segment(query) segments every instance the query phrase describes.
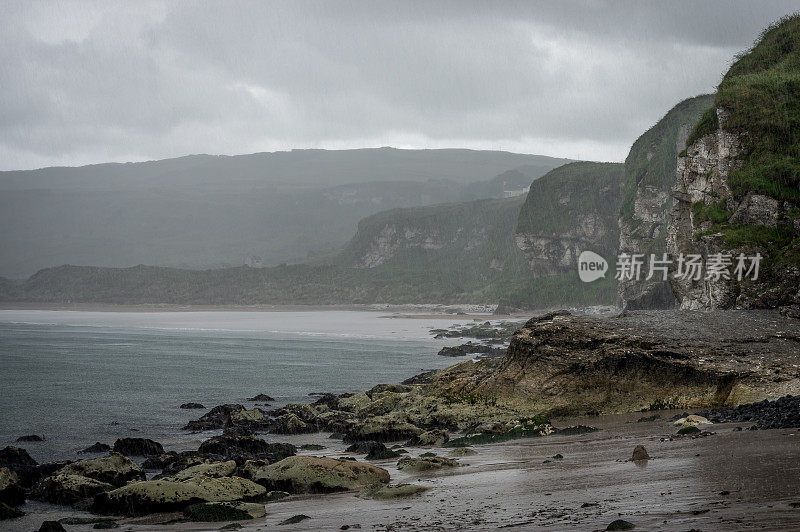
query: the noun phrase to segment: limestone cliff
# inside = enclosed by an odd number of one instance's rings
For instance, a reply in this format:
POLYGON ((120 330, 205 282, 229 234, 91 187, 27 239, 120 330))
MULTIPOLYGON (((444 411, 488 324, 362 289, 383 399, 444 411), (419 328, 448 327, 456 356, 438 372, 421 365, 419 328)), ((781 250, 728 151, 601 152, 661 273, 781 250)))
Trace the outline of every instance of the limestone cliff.
MULTIPOLYGON (((625 162, 625 173, 622 191, 622 204, 619 217, 619 253, 653 255, 660 257, 666 250, 665 236, 668 214, 674 202, 669 193, 674 185, 678 154, 683 150, 690 131, 705 110, 712 106, 713 99, 712 95, 702 95, 682 101, 671 110, 633 144, 625 162)), ((674 306, 675 302, 669 282, 655 277, 649 280, 641 279, 623 279, 618 282, 619 306, 632 309, 649 308, 668 308, 674 306)))
POLYGON ((691 134, 687 148, 677 165, 677 182, 672 194, 676 202, 671 212, 667 235, 667 248, 674 260, 681 255, 696 254, 702 256, 703 270, 699 278, 675 275, 669 280, 682 309, 779 307, 800 304, 800 140, 800 67, 800 17, 794 15, 767 29, 754 48, 737 59, 719 86, 712 109, 705 113, 691 134), (738 256, 753 257, 763 255, 757 279, 754 274, 741 276, 734 273, 738 256), (719 254, 733 258, 728 275, 717 276, 709 274, 709 261, 719 254))
POLYGON ((575 162, 551 171, 533 183, 527 198, 520 212, 516 233, 516 244, 525 254, 530 266, 530 276, 537 277, 576 272, 577 258, 582 251, 591 250, 611 260, 617 249, 618 241, 617 215, 620 203, 620 186, 623 167, 617 163, 575 162))

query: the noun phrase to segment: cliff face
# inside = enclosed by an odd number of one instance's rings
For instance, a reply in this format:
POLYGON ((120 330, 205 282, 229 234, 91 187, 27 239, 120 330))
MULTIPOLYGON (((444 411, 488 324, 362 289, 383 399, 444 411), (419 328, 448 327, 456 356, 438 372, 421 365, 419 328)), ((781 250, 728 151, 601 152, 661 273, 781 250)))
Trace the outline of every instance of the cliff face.
POLYGON ((591 250, 611 260, 617 249, 618 239, 617 215, 620 203, 620 185, 623 167, 616 163, 575 162, 555 169, 533 183, 525 203, 521 209, 516 234, 516 242, 528 261, 532 278, 576 272, 577 258, 582 251, 591 250))
MULTIPOLYGON (((660 258, 666 251, 666 228, 669 212, 675 202, 669 193, 675 182, 678 153, 683 150, 690 131, 703 112, 712 105, 713 95, 702 95, 682 101, 672 109, 657 123, 634 143, 625 162, 625 173, 622 191, 622 205, 619 218, 619 253, 654 255, 660 258)), ((620 306, 631 309, 652 308, 668 308, 676 305, 669 282, 655 277, 651 279, 621 279, 618 285, 618 297, 620 306)))
POLYGON ((683 309, 786 307, 800 304, 800 144, 797 139, 800 128, 800 17, 794 16, 767 30, 758 44, 736 61, 719 86, 712 109, 705 113, 690 136, 687 148, 677 165, 677 182, 672 194, 676 201, 671 213, 667 234, 667 249, 674 259, 682 255, 700 254, 703 264, 702 274, 696 277, 672 275, 670 281, 675 295, 683 309), (709 275, 709 262, 720 254, 733 260, 728 275, 709 275), (753 272, 741 276, 735 273, 739 255, 746 257, 745 266, 749 269, 756 254, 762 255, 757 279, 753 272))

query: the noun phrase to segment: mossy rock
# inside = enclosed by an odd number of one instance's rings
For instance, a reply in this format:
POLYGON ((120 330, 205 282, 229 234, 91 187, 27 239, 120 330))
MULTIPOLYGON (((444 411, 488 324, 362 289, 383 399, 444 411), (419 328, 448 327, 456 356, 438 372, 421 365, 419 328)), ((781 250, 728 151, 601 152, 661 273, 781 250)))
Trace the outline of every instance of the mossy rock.
POLYGON ((359 489, 371 484, 389 482, 389 474, 385 469, 372 465, 349 460, 322 457, 300 456, 293 456, 265 467, 255 473, 254 480, 260 484, 272 490, 280 490, 292 493, 323 493, 359 489))
POLYGON ((23 504, 25 500, 25 492, 21 485, 19 477, 15 472, 10 469, 5 467, 0 467, 0 502, 8 504, 12 506, 18 506, 23 504))
POLYGON ((354 412, 367 406, 373 400, 364 392, 360 392, 349 397, 343 398, 340 399, 338 404, 340 410, 354 412))
POLYGON ((421 433, 419 436, 410 439, 407 445, 411 446, 441 446, 449 441, 449 434, 445 431, 438 429, 435 429, 421 433))
POLYGON ((236 461, 232 461, 204 463, 192 466, 172 475, 163 479, 180 482, 205 477, 213 478, 228 477, 234 474, 237 468, 236 461))
POLYGON ((621 519, 617 519, 609 524, 605 530, 608 531, 618 531, 631 530, 635 528, 634 524, 628 521, 621 519))
POLYGON ((383 500, 408 497, 416 495, 431 489, 424 486, 402 483, 404 484, 390 484, 386 485, 380 484, 369 486, 363 489, 360 493, 360 497, 383 500))
POLYGON ((433 457, 421 457, 417 458, 411 457, 404 457, 399 460, 397 465, 398 469, 407 472, 421 472, 432 471, 447 468, 458 467, 460 464, 455 460, 448 458, 435 456, 433 457))
POLYGON ((696 426, 692 425, 686 425, 688 426, 684 426, 677 431, 677 434, 682 435, 700 434, 701 430, 696 426))
POLYGON ((274 491, 270 491, 261 499, 265 502, 272 502, 283 499, 283 498, 287 497, 291 494, 285 491, 276 490, 274 491))
POLYGON ((193 504, 184 509, 184 515, 189 519, 193 521, 212 522, 225 521, 248 520, 258 517, 263 517, 266 513, 262 504, 246 503, 233 504, 229 503, 200 503, 193 504))
POLYGON ((345 434, 344 441, 348 443, 353 443, 361 441, 376 441, 381 442, 400 441, 419 436, 423 432, 420 428, 401 418, 390 415, 370 417, 361 421, 351 422, 350 426, 345 434))
POLYGON ((80 460, 67 465, 59 470, 58 473, 83 476, 120 487, 131 481, 146 479, 144 471, 131 460, 119 453, 113 452, 108 455, 109 456, 85 460, 80 460))
POLYGON ((97 494, 113 490, 115 486, 95 479, 79 475, 60 472, 43 480, 35 490, 34 497, 40 500, 62 505, 73 505, 85 499, 95 497, 97 494))
POLYGON ((452 457, 458 457, 473 456, 479 454, 474 449, 467 447, 455 447, 447 454, 452 457))

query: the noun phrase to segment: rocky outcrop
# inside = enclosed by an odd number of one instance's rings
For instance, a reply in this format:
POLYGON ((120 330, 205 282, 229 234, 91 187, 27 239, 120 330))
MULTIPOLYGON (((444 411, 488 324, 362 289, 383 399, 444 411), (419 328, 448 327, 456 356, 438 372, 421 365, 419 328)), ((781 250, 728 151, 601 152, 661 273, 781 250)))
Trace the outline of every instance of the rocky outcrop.
POLYGON ((81 476, 89 478, 116 486, 122 486, 129 482, 145 479, 145 472, 132 461, 121 454, 114 452, 108 456, 89 460, 80 460, 67 465, 59 470, 60 474, 81 476))
POLYGON ((676 200, 667 232, 667 248, 674 261, 688 255, 698 256, 702 265, 699 275, 681 275, 679 270, 669 280, 682 309, 762 308, 799 305, 800 301, 800 159, 797 152, 796 132, 800 126, 800 98, 797 91, 796 66, 800 57, 800 15, 783 18, 763 33, 760 42, 747 52, 738 56, 718 87, 713 106, 701 119, 690 135, 684 157, 679 159, 673 196, 676 200), (757 276, 751 257, 762 257, 757 276))
MULTIPOLYGON (((622 189, 622 203, 619 216, 619 253, 650 255, 654 254, 659 260, 666 251, 666 228, 670 210, 675 202, 670 193, 675 183, 678 154, 684 149, 689 133, 704 111, 712 105, 713 95, 702 95, 680 102, 633 144, 625 162, 625 174, 622 189)), ((644 275, 638 279, 621 279, 618 284, 619 305, 629 309, 670 308, 676 304, 669 282, 657 276, 647 280, 644 275)))
POLYGON ((156 456, 164 453, 163 446, 159 443, 146 438, 121 438, 116 440, 113 448, 116 453, 128 456, 141 456, 143 457, 156 456))
POLYGON ((800 376, 797 343, 800 338, 800 328, 789 319, 765 312, 700 314, 675 311, 636 311, 617 318, 601 319, 558 313, 532 319, 514 335, 506 359, 462 363, 442 371, 433 385, 442 394, 501 404, 522 405, 535 411, 562 414, 607 413, 655 408, 738 404, 800 391, 800 376))
POLYGON ((358 489, 377 483, 385 484, 389 482, 389 474, 385 469, 369 464, 357 462, 352 460, 305 456, 294 456, 262 468, 253 475, 254 480, 272 490, 283 490, 292 493, 325 493, 358 489))

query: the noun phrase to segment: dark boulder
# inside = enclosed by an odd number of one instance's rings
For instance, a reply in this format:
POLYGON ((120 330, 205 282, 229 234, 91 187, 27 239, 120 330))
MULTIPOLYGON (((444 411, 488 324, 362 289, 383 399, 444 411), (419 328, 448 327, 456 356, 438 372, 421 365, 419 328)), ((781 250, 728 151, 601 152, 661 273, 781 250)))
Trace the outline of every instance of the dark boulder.
POLYGON ((220 435, 203 442, 198 449, 198 454, 222 460, 234 460, 240 467, 246 460, 267 460, 272 463, 296 454, 296 447, 290 444, 282 443, 275 443, 271 444, 260 438, 253 436, 238 436, 220 435))
POLYGON ((78 452, 81 453, 88 454, 95 453, 104 453, 109 451, 112 449, 110 445, 100 442, 96 442, 96 443, 78 452))
POLYGON ((38 530, 38 532, 66 532, 65 528, 57 521, 44 521, 38 530))
POLYGON ((189 403, 185 403, 181 404, 179 408, 184 409, 203 409, 206 407, 200 403, 194 402, 187 402, 189 403))
POLYGON ((6 467, 15 473, 19 478, 21 485, 26 488, 30 488, 40 477, 40 473, 38 469, 38 463, 28 454, 26 450, 12 446, 8 446, 0 450, 0 467, 6 467))
POLYGON ((4 467, 0 469, 0 502, 13 506, 18 506, 24 504, 25 500, 25 494, 17 474, 8 468, 4 467))
POLYGON ((345 451, 360 454, 365 454, 367 460, 380 460, 394 458, 401 456, 401 453, 387 448, 383 443, 375 441, 366 441, 362 442, 358 442, 348 447, 345 451))
POLYGON ((163 446, 159 443, 146 438, 121 438, 116 440, 113 449, 114 451, 127 456, 139 456, 143 457, 156 456, 164 453, 163 446))
POLYGON ((271 402, 276 400, 272 397, 268 395, 263 393, 260 393, 255 396, 247 399, 248 401, 255 402, 271 402))
POLYGON ((232 413, 244 410, 244 406, 240 404, 227 404, 216 406, 198 419, 190 422, 184 427, 184 430, 191 430, 198 431, 218 429, 223 428, 231 416, 232 413))
POLYGON ((631 460, 635 461, 646 460, 650 458, 644 446, 638 444, 634 449, 631 460))
POLYGON ((25 513, 18 509, 0 501, 0 520, 4 520, 9 519, 21 517, 25 515, 25 513))
POLYGON ((35 435, 24 435, 16 439, 17 442, 39 442, 44 441, 45 438, 43 436, 35 435))

